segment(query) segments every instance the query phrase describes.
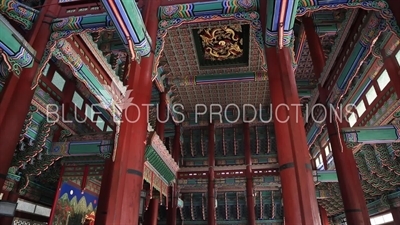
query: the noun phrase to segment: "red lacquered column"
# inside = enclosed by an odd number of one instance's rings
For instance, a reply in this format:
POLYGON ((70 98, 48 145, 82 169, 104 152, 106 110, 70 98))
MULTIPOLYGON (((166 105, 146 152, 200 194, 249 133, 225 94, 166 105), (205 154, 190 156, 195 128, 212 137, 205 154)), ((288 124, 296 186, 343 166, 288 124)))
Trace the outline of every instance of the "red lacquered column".
POLYGON ((167 117, 167 112, 166 107, 167 109, 166 102, 166 94, 167 93, 164 92, 160 93, 160 103, 158 107, 158 119, 156 125, 156 132, 159 137, 162 141, 164 141, 165 121, 167 117))
POLYGON ((256 223, 255 209, 255 205, 253 193, 253 182, 251 164, 252 166, 251 153, 250 132, 249 126, 248 122, 243 124, 244 142, 245 157, 246 169, 246 188, 247 198, 248 220, 248 224, 251 225, 255 225, 256 223))
POLYGON ((160 203, 160 201, 158 197, 153 197, 150 201, 149 208, 146 214, 144 222, 145 225, 157 225, 158 217, 158 211, 160 203))
POLYGON ((106 218, 108 207, 108 201, 109 199, 111 186, 112 178, 113 167, 114 165, 111 159, 107 159, 105 162, 104 169, 102 176, 101 186, 98 201, 97 211, 96 212, 95 225, 105 225, 106 223, 106 218))
POLYGON ((321 206, 319 206, 320 214, 321 218, 321 222, 322 224, 320 225, 329 225, 329 221, 327 213, 325 209, 321 206))
MULTIPOLYGON (((170 189, 171 189, 171 205, 168 209, 167 222, 168 225, 176 225, 177 215, 177 202, 178 198, 177 181, 176 182, 170 189)), ((175 132, 173 148, 172 157, 174 158, 175 162, 179 164, 179 157, 181 149, 180 148, 180 126, 176 124, 175 128, 175 132)))
MULTIPOLYGON (((3 98, 0 104, 0 141, 1 145, 0 152, 0 187, 3 187, 14 153, 17 143, 20 138, 20 134, 34 94, 34 90, 31 90, 32 83, 34 79, 39 66, 39 65, 36 61, 32 68, 23 70, 18 81, 13 77, 9 87, 6 88, 3 98)), ((41 59, 42 57, 51 33, 50 25, 53 18, 57 18, 59 12, 61 8, 57 0, 47 0, 44 5, 35 24, 32 37, 27 40, 37 52, 36 57, 34 58, 41 59)))
MULTIPOLYGON (((132 105, 123 111, 122 120, 112 178, 111 192, 108 206, 106 223, 107 225, 122 224, 138 225, 139 219, 140 193, 143 187, 143 177, 144 157, 147 133, 147 119, 148 113, 147 106, 151 101, 152 76, 154 56, 152 52, 150 57, 142 58, 140 66, 133 62, 128 80, 128 87, 132 92, 130 97, 133 97, 132 105)), ((144 20, 148 33, 152 40, 152 49, 156 48, 155 47, 158 25, 157 11, 160 4, 160 0, 148 1, 144 10, 144 20)))
MULTIPOLYGON (((330 142, 332 149, 332 153, 335 163, 336 170, 338 177, 339 184, 345 210, 346 217, 348 225, 369 225, 370 223, 366 203, 358 174, 358 170, 354 158, 354 156, 351 149, 348 149, 343 140, 339 141, 341 137, 338 133, 338 129, 335 125, 331 110, 327 109, 326 123, 330 142)), ((314 66, 314 70, 317 78, 320 77, 325 65, 325 59, 322 55, 318 53, 322 51, 322 46, 319 38, 315 30, 312 18, 306 16, 303 20, 307 37, 307 41, 313 44, 309 46, 311 56, 314 66)), ((320 102, 327 105, 327 94, 325 89, 319 86, 320 102)))
POLYGON ((208 164, 209 168, 208 185, 208 202, 207 200, 208 208, 208 225, 216 225, 215 203, 215 174, 214 170, 215 164, 215 128, 214 123, 210 123, 212 124, 209 124, 208 135, 208 164))
POLYGON ((315 186, 312 175, 312 167, 310 163, 303 120, 300 107, 300 103, 292 65, 292 57, 289 48, 285 47, 281 49, 267 48, 267 60, 269 72, 269 79, 270 93, 274 115, 274 123, 278 152, 278 157, 282 187, 283 200, 285 209, 285 224, 300 224, 304 225, 313 224, 317 225, 321 224, 317 201, 315 194, 315 186))

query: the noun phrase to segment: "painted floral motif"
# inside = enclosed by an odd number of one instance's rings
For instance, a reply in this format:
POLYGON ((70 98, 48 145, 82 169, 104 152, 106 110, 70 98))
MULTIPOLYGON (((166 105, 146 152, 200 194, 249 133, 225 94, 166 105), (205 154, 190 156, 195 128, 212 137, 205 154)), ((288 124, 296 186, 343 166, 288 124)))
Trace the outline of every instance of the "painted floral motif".
POLYGON ((254 5, 254 1, 252 0, 239 0, 238 3, 238 4, 244 8, 249 8, 253 6, 254 5))
POLYGON ((177 5, 172 5, 164 7, 163 6, 163 11, 167 16, 171 16, 177 12, 179 8, 177 5))

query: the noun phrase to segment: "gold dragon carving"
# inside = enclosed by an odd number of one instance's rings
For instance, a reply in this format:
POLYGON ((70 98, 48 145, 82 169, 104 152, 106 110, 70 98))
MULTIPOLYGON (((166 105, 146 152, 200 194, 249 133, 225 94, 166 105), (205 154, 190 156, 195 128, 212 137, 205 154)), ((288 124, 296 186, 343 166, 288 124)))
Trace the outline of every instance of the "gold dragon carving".
POLYGON ((233 59, 241 57, 243 54, 243 50, 241 46, 243 45, 243 40, 241 36, 242 30, 241 25, 235 25, 231 26, 225 26, 221 28, 206 28, 197 32, 201 38, 204 51, 204 57, 209 60, 216 61, 221 61, 229 59, 233 59))

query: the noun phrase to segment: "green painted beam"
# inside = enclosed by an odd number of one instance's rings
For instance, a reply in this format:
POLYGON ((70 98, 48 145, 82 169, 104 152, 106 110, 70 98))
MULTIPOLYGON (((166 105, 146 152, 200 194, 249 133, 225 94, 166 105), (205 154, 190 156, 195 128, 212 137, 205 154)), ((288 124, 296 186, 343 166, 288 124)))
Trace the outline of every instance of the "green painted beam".
POLYGON ((299 1, 287 1, 286 8, 282 10, 281 7, 284 1, 282 0, 268 0, 267 3, 267 16, 265 36, 265 44, 269 47, 274 47, 278 46, 279 42, 279 28, 281 13, 284 18, 283 25, 282 42, 283 46, 288 46, 291 44, 293 33, 293 29, 297 11, 299 1))
POLYGON ((344 137, 344 141, 349 144, 353 143, 356 144, 362 143, 363 144, 368 144, 391 143, 400 140, 399 128, 393 125, 385 125, 387 126, 364 127, 357 127, 347 128, 341 129, 344 137))
POLYGON ((253 0, 243 1, 237 0, 213 1, 212 0, 205 2, 199 2, 182 4, 178 5, 168 6, 160 6, 158 14, 160 20, 168 20, 180 18, 186 18, 202 16, 208 15, 209 16, 213 15, 232 14, 236 13, 245 12, 257 11, 258 7, 258 0, 253 0))
POLYGON ((112 140, 99 140, 95 141, 83 141, 61 142, 53 142, 51 148, 49 148, 47 154, 49 155, 72 156, 77 156, 96 155, 111 156, 112 152, 114 144, 113 144, 112 140))
POLYGON ((0 28, 1 32, 0 39, 0 48, 7 56, 8 64, 12 67, 8 69, 12 69, 14 71, 19 75, 22 68, 31 68, 33 65, 36 52, 26 41, 23 36, 19 34, 7 20, 0 14, 0 28))
POLYGON ((33 26, 34 21, 35 21, 39 14, 39 11, 34 9, 15 0, 0 0, 0 10, 1 14, 5 15, 9 18, 22 25, 26 30, 30 30, 33 26))
POLYGON ((107 27, 112 27, 112 22, 110 17, 107 13, 103 13, 101 14, 97 14, 81 16, 77 16, 75 17, 73 16, 65 18, 57 18, 52 21, 51 25, 51 29, 53 32, 58 31, 69 31, 81 29, 86 29, 90 28, 92 29, 102 27, 106 28, 107 27))
POLYGON ((313 171, 313 175, 315 183, 316 182, 327 182, 329 183, 334 182, 338 182, 338 179, 336 171, 330 170, 326 171, 322 171, 316 170, 318 171, 313 171))

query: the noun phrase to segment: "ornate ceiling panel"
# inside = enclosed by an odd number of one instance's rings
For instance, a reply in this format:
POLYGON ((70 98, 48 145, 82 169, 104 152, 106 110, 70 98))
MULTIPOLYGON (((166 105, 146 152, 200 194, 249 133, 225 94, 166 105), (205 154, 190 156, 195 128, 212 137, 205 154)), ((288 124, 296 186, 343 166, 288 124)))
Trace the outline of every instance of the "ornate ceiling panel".
POLYGON ((223 20, 221 21, 213 21, 201 23, 193 23, 183 24, 179 27, 170 29, 165 38, 164 55, 168 63, 167 70, 171 72, 167 77, 170 85, 174 85, 173 92, 179 96, 181 102, 184 106, 186 112, 195 111, 195 104, 221 104, 223 107, 231 103, 239 105, 248 104, 255 104, 253 105, 265 104, 269 102, 269 95, 268 82, 264 81, 256 82, 246 82, 214 83, 199 85, 195 85, 193 81, 197 77, 204 75, 210 75, 233 74, 251 72, 261 73, 264 62, 263 52, 256 38, 256 30, 245 21, 233 20, 223 20), (245 49, 248 44, 248 50, 245 49))
MULTIPOLYGON (((259 104, 266 105, 269 101, 269 87, 267 81, 256 82, 248 81, 246 82, 240 82, 200 85, 185 86, 177 88, 177 92, 180 96, 181 102, 184 106, 186 111, 192 112, 195 111, 196 104, 204 104, 209 107, 212 104, 220 104, 224 109, 229 104, 233 103, 238 105, 240 107, 244 104, 251 104, 257 107, 259 104)), ((218 111, 218 108, 214 108, 214 111, 218 111)))
POLYGON ((168 30, 165 40, 164 53, 168 62, 170 71, 172 72, 173 77, 179 77, 183 78, 201 75, 226 74, 244 72, 256 72, 262 70, 263 58, 260 54, 259 46, 255 38, 255 33, 253 29, 250 30, 249 35, 249 49, 250 47, 249 56, 249 62, 247 66, 238 66, 240 67, 232 66, 228 67, 224 66, 216 66, 206 69, 201 69, 199 65, 199 61, 194 39, 193 30, 197 29, 202 30, 206 28, 221 28, 225 26, 233 26, 249 24, 245 21, 231 20, 225 20, 223 21, 219 21, 187 24, 183 24, 177 28, 168 30))
POLYGON ((297 63, 298 64, 296 70, 295 74, 297 79, 313 79, 315 76, 313 67, 313 63, 311 58, 309 48, 307 40, 304 44, 302 51, 300 53, 299 59, 297 63))

